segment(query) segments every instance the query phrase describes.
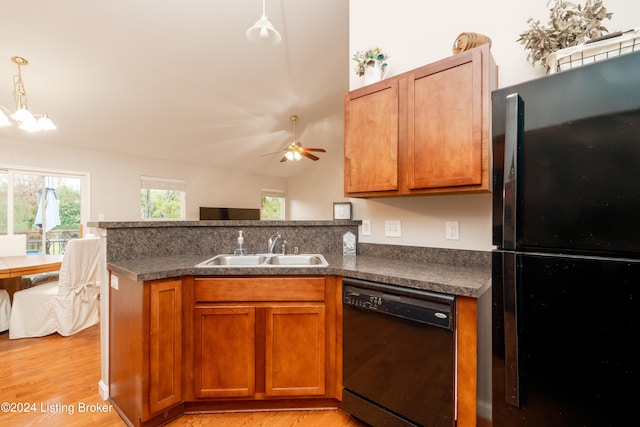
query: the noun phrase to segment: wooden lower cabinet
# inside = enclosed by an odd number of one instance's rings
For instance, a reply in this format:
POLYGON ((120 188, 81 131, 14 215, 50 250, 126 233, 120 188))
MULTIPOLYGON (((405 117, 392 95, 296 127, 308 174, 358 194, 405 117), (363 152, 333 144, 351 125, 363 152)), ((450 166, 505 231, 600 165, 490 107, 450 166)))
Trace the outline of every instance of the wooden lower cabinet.
POLYGON ((193 389, 195 398, 245 398, 257 400, 298 397, 337 397, 339 382, 336 352, 339 346, 337 341, 338 303, 335 277, 289 277, 196 278, 194 283, 193 334, 193 389))
MULTIPOLYGON (((109 399, 116 410, 129 426, 157 425, 182 414, 183 391, 183 324, 182 278, 144 282, 138 282, 122 277, 117 277, 117 288, 113 285, 109 287, 109 399)), ((111 273, 110 280, 113 284, 115 275, 111 273)))
MULTIPOLYGON (((186 412, 198 412, 338 407, 342 397, 342 279, 336 276, 263 276, 198 278, 188 277, 138 282, 119 276, 117 287, 109 286, 109 400, 128 426, 145 427, 162 425, 186 412)), ((457 426, 472 426, 476 424, 478 360, 478 312, 475 298, 457 297, 457 426)))
POLYGON ((283 396, 321 396, 325 394, 325 355, 326 351, 325 324, 325 304, 313 304, 304 306, 275 306, 266 308, 265 359, 265 395, 270 397, 283 396))
POLYGON ((219 307, 194 308, 194 362, 193 366, 195 396, 199 398, 248 397, 254 397, 256 388, 255 363, 256 323, 256 308, 249 306, 223 306, 219 307))
POLYGON ((182 401, 182 280, 177 280, 151 282, 150 284, 149 325, 149 413, 156 413, 182 401))
POLYGON ((338 407, 341 399, 341 280, 335 276, 263 276, 199 278, 189 276, 179 278, 139 282, 118 276, 116 285, 109 286, 109 390, 111 403, 127 425, 141 427, 162 425, 186 412, 204 412, 249 409, 270 409, 338 407))
POLYGON ((194 308, 194 385, 196 397, 216 398, 235 397, 250 398, 288 396, 316 396, 325 394, 325 307, 323 303, 306 306, 289 305, 285 306, 257 306, 237 305, 194 308), (256 377, 263 380, 256 391, 256 377))

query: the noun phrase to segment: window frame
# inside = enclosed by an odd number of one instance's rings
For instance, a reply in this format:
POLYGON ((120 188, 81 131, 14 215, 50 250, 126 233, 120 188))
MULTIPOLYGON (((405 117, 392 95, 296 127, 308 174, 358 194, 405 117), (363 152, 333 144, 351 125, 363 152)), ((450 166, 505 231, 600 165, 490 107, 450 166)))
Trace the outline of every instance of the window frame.
POLYGON ((262 189, 260 197, 260 220, 286 220, 286 216, 287 194, 285 190, 271 189, 262 189), (281 214, 280 218, 276 219, 270 218, 264 218, 263 215, 262 205, 262 201, 265 197, 269 197, 278 198, 282 199, 281 204, 281 214))
POLYGON ((150 176, 143 176, 140 177, 140 191, 147 189, 150 190, 157 190, 178 191, 182 193, 182 196, 180 212, 180 218, 146 218, 142 217, 142 205, 140 205, 141 221, 180 221, 186 219, 186 207, 187 201, 186 180, 173 178, 150 176))
POLYGON ((61 178, 78 179, 80 183, 80 228, 79 232, 82 233, 82 228, 90 221, 90 214, 91 200, 90 196, 91 180, 91 174, 86 171, 54 169, 6 164, 0 164, 0 173, 7 175, 7 235, 15 235, 14 200, 14 177, 19 174, 28 175, 41 175, 45 178, 48 177, 61 178))

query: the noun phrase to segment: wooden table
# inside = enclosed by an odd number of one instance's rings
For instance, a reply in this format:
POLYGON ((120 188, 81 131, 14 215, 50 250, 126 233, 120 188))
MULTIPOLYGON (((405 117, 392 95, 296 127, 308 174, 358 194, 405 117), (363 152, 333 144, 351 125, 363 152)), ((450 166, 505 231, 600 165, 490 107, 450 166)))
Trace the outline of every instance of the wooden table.
POLYGON ((10 296, 11 301, 15 292, 22 289, 22 276, 32 274, 54 271, 60 270, 63 255, 26 255, 22 256, 0 257, 0 288, 6 289, 10 296))

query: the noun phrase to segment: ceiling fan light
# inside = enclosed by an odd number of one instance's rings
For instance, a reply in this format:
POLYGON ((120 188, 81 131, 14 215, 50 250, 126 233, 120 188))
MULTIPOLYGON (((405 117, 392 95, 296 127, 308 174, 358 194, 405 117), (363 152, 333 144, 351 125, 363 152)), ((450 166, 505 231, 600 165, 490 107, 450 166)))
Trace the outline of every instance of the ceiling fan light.
POLYGON ((48 116, 46 112, 42 117, 38 118, 38 119, 36 123, 37 127, 43 130, 54 130, 58 128, 56 126, 48 116))
POLYGON ((302 155, 297 151, 296 150, 293 154, 293 157, 295 161, 300 161, 302 159, 302 155))
POLYGON ((291 151, 287 151, 285 154, 286 159, 291 161, 292 160, 294 159, 294 153, 291 151))

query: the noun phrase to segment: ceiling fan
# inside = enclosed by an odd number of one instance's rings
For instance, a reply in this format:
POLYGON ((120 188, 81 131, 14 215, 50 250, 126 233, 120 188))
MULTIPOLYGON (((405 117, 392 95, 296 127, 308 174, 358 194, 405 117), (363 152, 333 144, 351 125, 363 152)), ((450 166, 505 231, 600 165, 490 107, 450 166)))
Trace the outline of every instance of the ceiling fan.
POLYGON ((310 152, 326 152, 326 150, 321 148, 310 148, 302 146, 301 142, 296 139, 296 123, 298 116, 294 114, 289 117, 293 125, 293 141, 284 148, 276 152, 262 155, 261 157, 272 155, 284 151, 285 153, 280 162, 285 162, 288 160, 293 160, 297 161, 301 160, 303 156, 315 161, 320 158, 310 152))

